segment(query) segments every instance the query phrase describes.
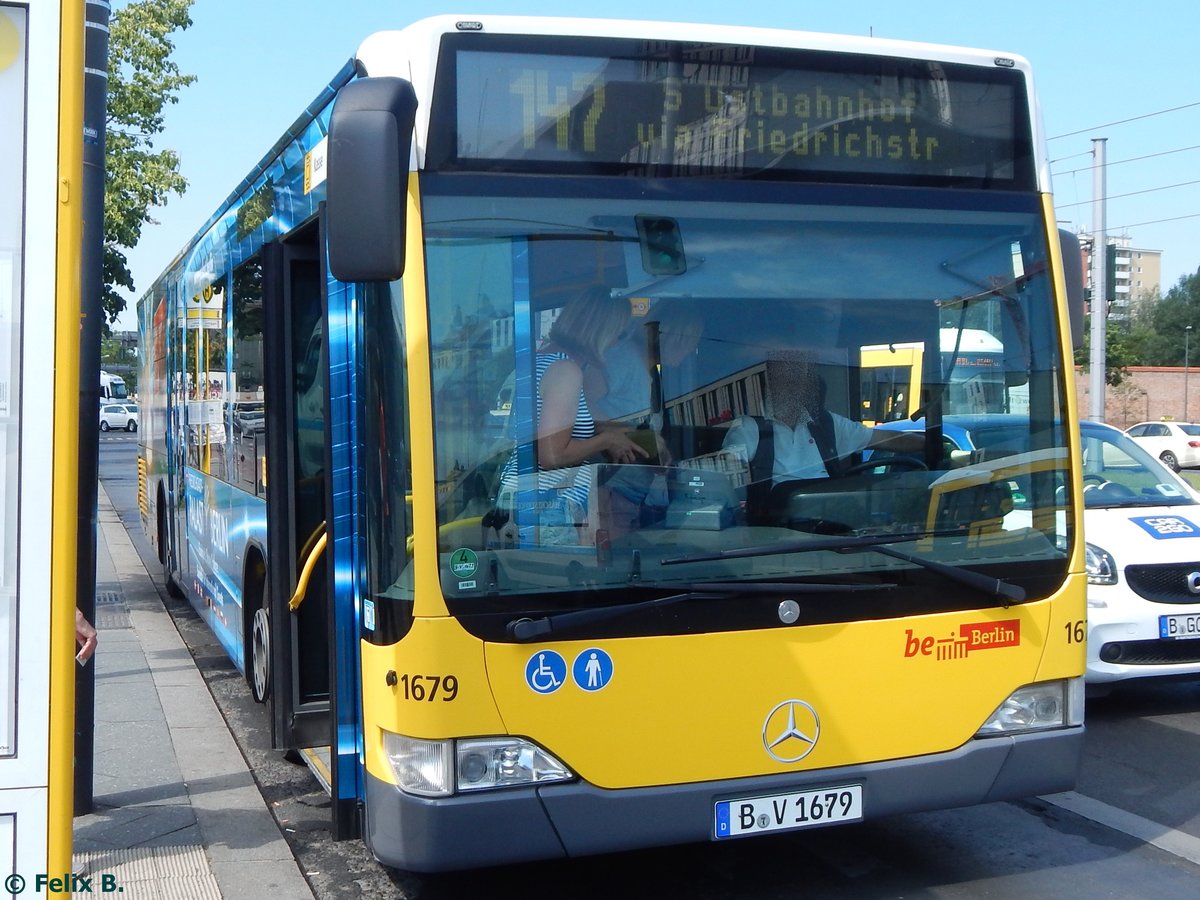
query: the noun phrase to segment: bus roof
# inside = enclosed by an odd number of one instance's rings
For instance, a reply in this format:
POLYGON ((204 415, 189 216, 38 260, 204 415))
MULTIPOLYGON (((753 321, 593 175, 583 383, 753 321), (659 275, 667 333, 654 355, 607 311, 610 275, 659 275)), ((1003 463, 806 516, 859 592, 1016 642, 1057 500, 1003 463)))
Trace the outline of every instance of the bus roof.
POLYGON ((1006 66, 1030 72, 1030 65, 1024 57, 1010 52, 929 43, 787 29, 646 20, 495 15, 478 17, 440 15, 421 19, 399 30, 381 31, 368 36, 359 47, 357 57, 369 75, 390 74, 405 75, 395 70, 397 59, 395 48, 398 41, 415 45, 423 44, 436 51, 435 38, 442 34, 469 32, 540 35, 573 35, 664 40, 819 50, 951 62, 992 67, 1002 60, 1006 66))

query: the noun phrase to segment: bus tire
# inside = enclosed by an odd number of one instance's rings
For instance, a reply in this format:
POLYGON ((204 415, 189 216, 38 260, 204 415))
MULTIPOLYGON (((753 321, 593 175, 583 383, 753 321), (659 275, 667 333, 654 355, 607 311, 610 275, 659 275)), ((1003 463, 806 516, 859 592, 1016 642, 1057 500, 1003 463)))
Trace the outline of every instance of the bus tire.
POLYGON ((166 507, 165 496, 161 490, 158 495, 157 512, 158 554, 162 569, 165 587, 169 596, 176 599, 182 599, 184 596, 183 592, 174 580, 171 568, 169 546, 169 538, 166 517, 166 507))
POLYGON ((270 697, 271 687, 270 622, 265 591, 252 616, 248 645, 250 654, 248 669, 248 682, 253 700, 258 704, 266 703, 270 697))

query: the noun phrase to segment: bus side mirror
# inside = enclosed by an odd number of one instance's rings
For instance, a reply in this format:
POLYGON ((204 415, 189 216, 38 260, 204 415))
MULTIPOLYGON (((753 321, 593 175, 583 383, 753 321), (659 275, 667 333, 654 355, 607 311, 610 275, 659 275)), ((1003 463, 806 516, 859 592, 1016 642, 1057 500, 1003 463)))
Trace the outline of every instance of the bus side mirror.
POLYGON ((326 211, 330 272, 344 282, 391 281, 401 277, 404 271, 407 180, 417 101, 414 89, 408 81, 390 76, 360 79, 344 86, 339 93, 330 119, 326 211))
POLYGON ((1067 304, 1072 342, 1072 347, 1077 350, 1083 345, 1084 303, 1084 286, 1081 247, 1077 236, 1060 228, 1059 235, 1061 257, 1063 262, 1067 304))

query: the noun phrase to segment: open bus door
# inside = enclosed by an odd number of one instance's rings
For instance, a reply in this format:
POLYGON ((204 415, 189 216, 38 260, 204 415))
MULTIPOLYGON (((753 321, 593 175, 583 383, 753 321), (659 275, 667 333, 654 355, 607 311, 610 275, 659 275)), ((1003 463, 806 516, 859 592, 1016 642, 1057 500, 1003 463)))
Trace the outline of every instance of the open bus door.
MULTIPOLYGON (((351 602, 337 608, 326 546, 331 499, 328 410, 329 404, 325 276, 320 253, 320 227, 315 223, 263 248, 264 350, 267 455, 266 460, 268 557, 265 604, 269 618, 270 697, 273 743, 277 749, 299 750, 333 797, 333 837, 348 838, 358 835, 357 792, 353 777, 339 779, 339 771, 352 771, 358 760, 330 760, 329 747, 337 748, 337 684, 357 683, 357 666, 337 651, 336 634, 355 633, 351 602)), ((357 721, 357 706, 345 713, 357 721)))

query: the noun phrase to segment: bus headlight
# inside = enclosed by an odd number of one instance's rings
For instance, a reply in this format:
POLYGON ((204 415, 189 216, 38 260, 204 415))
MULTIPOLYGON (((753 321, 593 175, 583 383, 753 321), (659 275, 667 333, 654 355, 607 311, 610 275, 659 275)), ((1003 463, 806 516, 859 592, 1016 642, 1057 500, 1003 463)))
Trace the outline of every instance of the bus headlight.
POLYGON ((457 789, 465 791, 516 785, 568 780, 573 776, 562 763, 546 751, 529 741, 517 738, 460 739, 457 746, 457 789))
POLYGON ((425 740, 408 737, 384 731, 384 748, 398 786, 407 793, 430 797, 447 796, 452 793, 453 752, 453 742, 444 740, 425 740))
POLYGON ((532 742, 521 738, 495 737, 454 740, 428 740, 413 738, 384 731, 384 748, 398 786, 407 793, 430 797, 448 796, 456 792, 569 780, 574 777, 566 766, 549 753, 532 742))
POLYGON ((976 737, 1006 736, 1021 733, 1083 724, 1084 696, 1084 679, 1081 677, 1027 685, 1015 691, 1002 703, 977 732, 976 737))

